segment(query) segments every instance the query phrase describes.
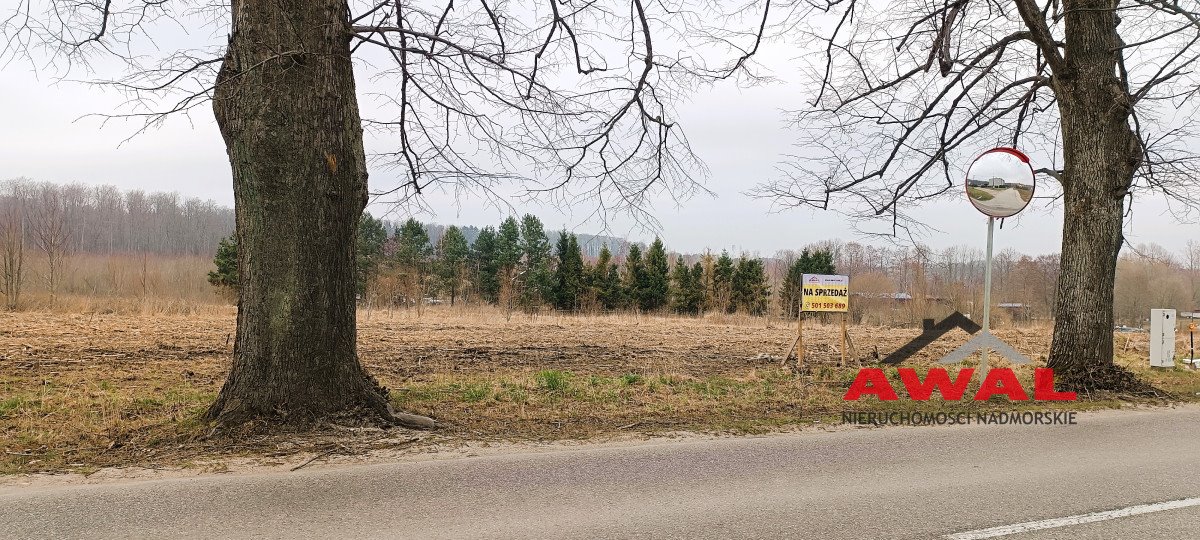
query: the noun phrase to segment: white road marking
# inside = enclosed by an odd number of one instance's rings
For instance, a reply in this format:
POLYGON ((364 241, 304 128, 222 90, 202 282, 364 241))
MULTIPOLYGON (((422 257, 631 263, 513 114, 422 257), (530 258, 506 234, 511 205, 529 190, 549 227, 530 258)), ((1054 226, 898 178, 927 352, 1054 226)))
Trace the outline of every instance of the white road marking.
POLYGON ((979 540, 1034 531, 1096 522, 1143 514, 1196 506, 1200 506, 1200 497, 1148 504, 1138 505, 1125 508, 1079 515, 1028 522, 945 535, 944 540, 979 540))

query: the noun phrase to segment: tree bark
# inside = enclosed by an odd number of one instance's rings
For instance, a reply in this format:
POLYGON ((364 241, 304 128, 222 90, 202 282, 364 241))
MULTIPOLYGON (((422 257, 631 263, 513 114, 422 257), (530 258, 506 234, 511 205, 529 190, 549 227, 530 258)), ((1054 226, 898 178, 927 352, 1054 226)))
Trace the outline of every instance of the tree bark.
MULTIPOLYGON (((355 252, 357 225, 367 198, 367 174, 349 45, 347 0, 232 0, 232 32, 214 96, 214 113, 225 141, 233 175, 239 263, 239 289, 237 327, 232 370, 208 416, 219 423, 234 424, 257 419, 305 423, 328 415, 359 411, 396 421, 388 405, 387 394, 361 366, 356 353, 355 252)), ((432 419, 403 415, 400 422, 430 428, 432 419)))
POLYGON ((1115 74, 1119 52, 1114 13, 1108 0, 1081 0, 1067 6, 1065 68, 1055 73, 1053 83, 1060 111, 1065 169, 1062 174, 1064 215, 1061 263, 1054 309, 1055 323, 1048 365, 1055 370, 1061 386, 1084 391, 1116 387, 1127 382, 1126 377, 1113 377, 1113 299, 1117 258, 1123 242, 1124 203, 1140 160, 1141 148, 1130 124, 1132 104, 1127 91, 1115 74))

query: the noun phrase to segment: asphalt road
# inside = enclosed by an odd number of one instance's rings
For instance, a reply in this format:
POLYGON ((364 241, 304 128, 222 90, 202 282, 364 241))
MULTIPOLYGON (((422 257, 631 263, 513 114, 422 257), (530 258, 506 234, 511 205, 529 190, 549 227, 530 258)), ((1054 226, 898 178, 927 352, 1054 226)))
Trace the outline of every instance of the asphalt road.
POLYGON ((218 476, 90 485, 0 488, 0 538, 725 538, 902 539, 973 538, 973 531, 1186 499, 1184 507, 1001 536, 1008 540, 1089 539, 1200 539, 1200 476, 1200 406, 1184 408, 1082 415, 1075 426, 987 426, 862 429, 743 438, 591 446, 547 452, 520 452, 453 459, 305 469, 287 473, 218 476))

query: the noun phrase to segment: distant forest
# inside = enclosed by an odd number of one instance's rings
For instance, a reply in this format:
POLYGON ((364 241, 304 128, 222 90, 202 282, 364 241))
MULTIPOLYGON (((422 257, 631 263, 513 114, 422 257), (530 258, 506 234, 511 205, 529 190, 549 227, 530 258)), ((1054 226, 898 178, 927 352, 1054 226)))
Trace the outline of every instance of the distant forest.
POLYGON ((27 246, 50 244, 65 251, 87 253, 143 253, 182 255, 211 255, 220 239, 230 234, 234 226, 233 209, 195 198, 184 198, 173 192, 122 191, 113 186, 63 185, 18 179, 0 183, 0 227, 23 235, 27 246))
MULTIPOLYGON (((511 217, 494 226, 478 227, 390 221, 365 215, 363 221, 373 229, 359 234, 377 244, 378 253, 362 255, 373 273, 361 291, 374 302, 478 302, 532 309, 538 306, 561 309, 624 309, 634 307, 686 313, 728 311, 782 315, 794 310, 794 275, 820 253, 829 260, 826 269, 851 276, 853 319, 881 323, 908 323, 954 310, 972 314, 982 297, 983 250, 975 246, 953 246, 937 249, 919 245, 885 247, 830 239, 762 255, 754 253, 678 253, 660 240, 648 244, 615 237, 545 230, 536 216, 511 217), (452 228, 465 253, 458 283, 449 287, 445 260, 447 232, 452 228), (653 285, 637 285, 628 259, 635 250, 644 265, 653 250, 653 285), (577 280, 580 293, 565 295, 552 284, 565 256, 576 277, 564 278, 568 291, 577 280), (727 264, 735 271, 743 265, 736 295, 727 264), (683 265, 690 272, 699 264, 699 276, 685 278, 675 267, 683 265), (480 253, 493 249, 497 258, 489 263, 480 253), (661 277, 667 273, 665 293, 661 277)), ((233 209, 170 192, 122 191, 112 186, 62 185, 19 179, 0 182, 0 258, 4 288, 0 296, 14 298, 13 284, 32 271, 53 291, 58 274, 73 254, 115 255, 144 254, 211 258, 234 227, 233 209)), ((1172 253, 1154 244, 1126 248, 1119 262, 1114 309, 1120 322, 1140 324, 1151 307, 1200 308, 1200 242, 1190 242, 1184 253, 1172 253)), ((1058 255, 1028 256, 1010 249, 997 252, 993 268, 999 319, 1032 320, 1048 318, 1058 271, 1058 255)))
MULTIPOLYGON (((23 215, 25 243, 34 246, 39 227, 57 228, 65 237, 66 247, 74 252, 103 254, 130 253, 212 255, 221 239, 231 235, 234 228, 234 210, 209 200, 185 198, 174 192, 123 191, 111 185, 58 184, 16 179, 0 182, 0 214, 17 221, 23 215)), ((595 258, 606 244, 610 250, 624 252, 629 244, 624 238, 577 233, 584 256, 595 258)), ((424 224, 432 243, 437 243, 446 229, 445 224, 424 224)), ((469 244, 474 242, 481 228, 473 226, 463 226, 459 228, 469 244)), ((382 219, 381 223, 390 237, 400 226, 400 222, 382 219)), ((558 231, 548 235, 551 242, 557 242, 558 231)))

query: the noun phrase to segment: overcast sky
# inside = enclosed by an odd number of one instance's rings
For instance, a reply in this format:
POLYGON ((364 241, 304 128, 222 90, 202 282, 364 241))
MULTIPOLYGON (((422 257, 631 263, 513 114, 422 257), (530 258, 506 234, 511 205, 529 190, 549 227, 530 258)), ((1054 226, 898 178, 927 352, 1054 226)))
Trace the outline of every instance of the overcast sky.
MULTIPOLYGON (((0 178, 22 177, 62 183, 111 184, 123 189, 170 191, 232 205, 231 174, 210 108, 202 108, 189 119, 179 117, 158 129, 123 143, 135 126, 117 123, 102 127, 99 121, 84 115, 115 111, 122 97, 103 94, 92 87, 38 76, 27 64, 13 63, 0 72, 0 178)), ((785 129, 781 109, 803 107, 800 91, 786 82, 748 89, 723 87, 697 95, 679 111, 681 123, 711 173, 706 185, 715 195, 696 197, 677 205, 666 197, 655 206, 663 237, 672 250, 688 252, 725 248, 764 255, 826 239, 858 240, 846 218, 831 212, 796 210, 774 213, 768 202, 750 198, 743 192, 775 175, 777 165, 789 151, 794 137, 785 129)), ((1058 251, 1061 234, 1061 212, 1047 201, 1036 198, 1023 213, 1007 222, 996 238, 997 251, 1009 247, 1034 255, 1058 251)), ((934 230, 920 240, 936 248, 963 243, 983 249, 987 220, 964 198, 956 197, 928 205, 922 212, 934 230)), ((1200 239, 1200 225, 1178 222, 1161 199, 1144 197, 1136 204, 1126 232, 1131 244, 1156 242, 1179 254, 1189 239, 1200 239)), ((437 213, 417 216, 424 221, 470 225, 495 224, 504 216, 476 200, 457 205, 447 195, 431 194, 428 203, 437 213)), ((518 211, 539 214, 549 229, 565 228, 579 232, 597 232, 601 224, 582 221, 587 212, 562 213, 551 207, 514 202, 518 211)), ((646 241, 652 234, 618 221, 608 232, 646 241)), ((397 183, 397 171, 371 170, 372 189, 397 183)))

